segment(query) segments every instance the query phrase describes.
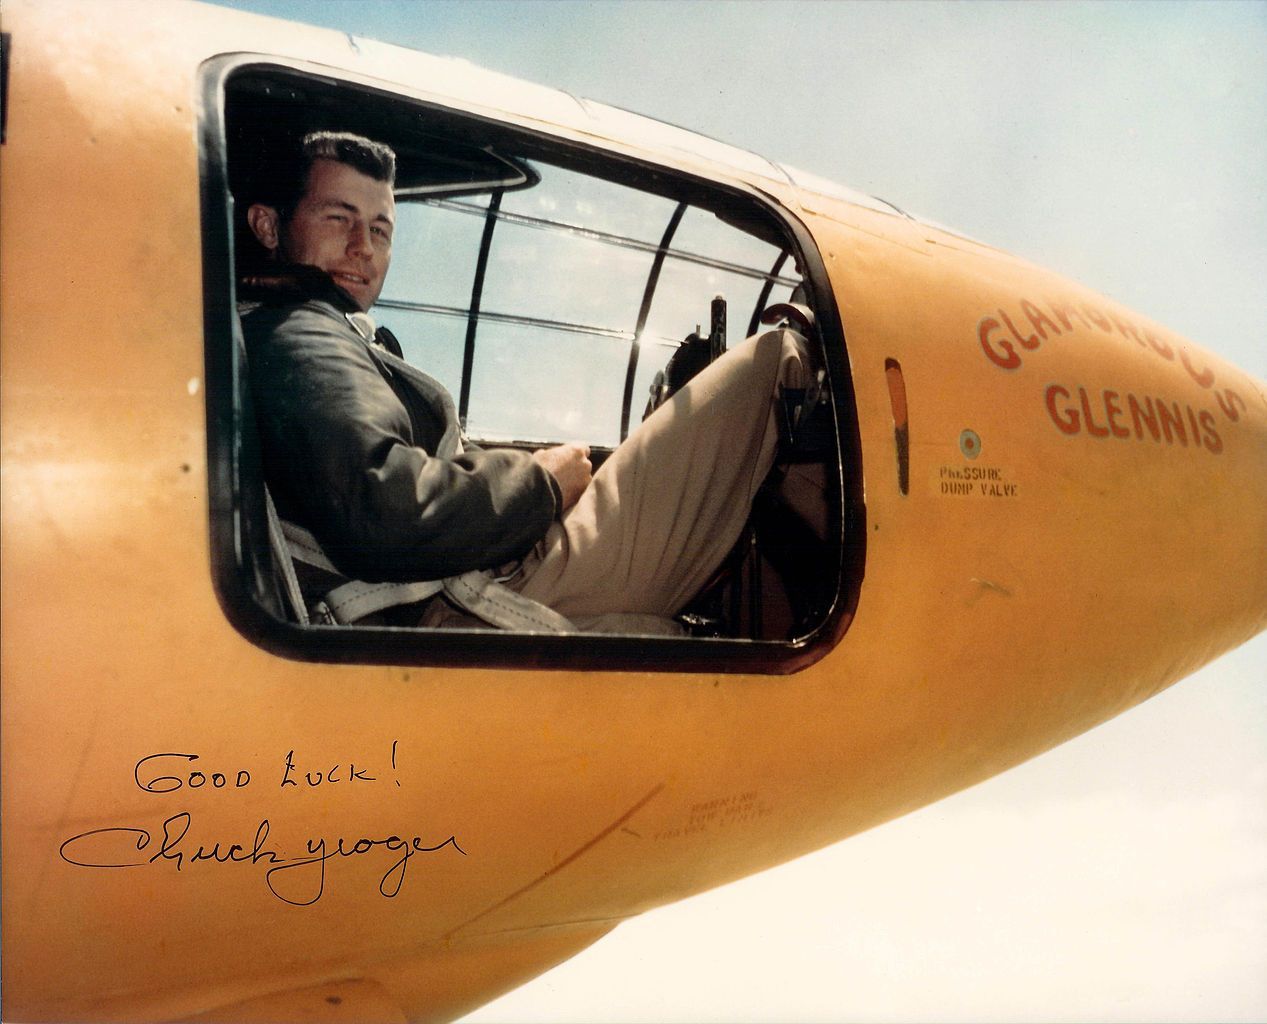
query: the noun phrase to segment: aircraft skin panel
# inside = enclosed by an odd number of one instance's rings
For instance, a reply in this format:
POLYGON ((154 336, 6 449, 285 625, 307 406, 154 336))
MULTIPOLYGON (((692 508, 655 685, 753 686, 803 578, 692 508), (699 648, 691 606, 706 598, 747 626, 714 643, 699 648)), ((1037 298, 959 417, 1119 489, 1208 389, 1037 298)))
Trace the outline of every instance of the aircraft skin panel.
POLYGON ((427 950, 424 954, 367 968, 364 976, 269 994, 216 1007, 184 1018, 181 1024, 272 1024, 277 1021, 298 1021, 307 1024, 390 1024, 452 1020, 568 959, 610 931, 614 922, 595 927, 567 929, 544 929, 535 934, 427 950), (472 996, 471 978, 482 979, 478 996, 472 996))
MULTIPOLYGON (((908 812, 1017 764, 1132 706, 1267 626, 1267 406, 1261 381, 1078 284, 910 220, 749 178, 800 218, 819 245, 844 328, 858 411, 867 525, 866 575, 850 629, 822 660, 792 675, 427 668, 296 662, 256 648, 229 623, 212 588, 195 73, 208 56, 253 48, 366 72, 355 46, 340 36, 201 7, 105 8, 13 3, 4 12, 13 41, 7 140, 0 151, 3 505, 3 965, 7 1014, 28 1021, 218 1019, 223 1011, 305 1021, 363 1006, 367 1019, 445 1020, 562 961, 629 916, 777 864, 908 812), (901 491, 889 362, 900 368, 907 408, 907 493, 901 491)), ((423 76, 435 59, 395 52, 401 79, 423 76)))
POLYGON ((180 1024, 269 1024, 277 1020, 299 1021, 305 1024, 407 1024, 408 1019, 392 996, 379 983, 359 979, 330 983, 232 1004, 187 1017, 180 1024))

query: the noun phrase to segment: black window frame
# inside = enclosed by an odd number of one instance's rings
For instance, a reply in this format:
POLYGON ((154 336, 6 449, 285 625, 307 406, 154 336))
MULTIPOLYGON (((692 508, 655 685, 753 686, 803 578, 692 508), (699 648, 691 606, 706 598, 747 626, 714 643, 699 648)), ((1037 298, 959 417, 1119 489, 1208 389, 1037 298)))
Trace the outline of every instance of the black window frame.
POLYGON ((819 660, 841 640, 854 616, 862 583, 866 540, 859 428, 843 328, 822 259, 807 229, 794 214, 765 192, 739 181, 718 181, 593 142, 582 143, 515 120, 471 111, 351 72, 299 60, 246 52, 220 55, 203 63, 199 76, 199 124, 210 555, 214 589, 228 619, 247 639, 275 655, 308 662, 397 666, 760 674, 779 675, 798 671, 819 660), (544 635, 485 630, 303 625, 288 621, 281 612, 269 563, 263 484, 251 429, 242 429, 251 414, 236 308, 234 274, 234 208, 229 186, 229 146, 225 117, 227 88, 233 76, 251 71, 290 75, 321 87, 352 90, 372 100, 408 105, 513 138, 528 156, 535 145, 574 169, 614 180, 672 182, 674 194, 724 195, 776 219, 794 247, 814 302, 832 392, 837 452, 835 505, 840 537, 837 596, 824 620, 807 636, 790 641, 588 634, 544 635))

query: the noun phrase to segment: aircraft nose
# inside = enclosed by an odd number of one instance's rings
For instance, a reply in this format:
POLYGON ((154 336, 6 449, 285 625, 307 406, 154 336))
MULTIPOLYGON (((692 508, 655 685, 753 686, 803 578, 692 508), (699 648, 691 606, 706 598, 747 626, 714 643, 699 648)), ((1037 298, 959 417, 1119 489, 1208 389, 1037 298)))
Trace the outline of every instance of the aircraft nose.
POLYGON ((1054 578, 1073 570, 1082 583, 1053 588, 1078 605, 1084 637, 1097 637, 1105 667, 1128 657, 1144 670, 1136 677, 1141 699, 1267 628, 1267 385, 1180 338, 1136 325, 1133 345, 1104 348, 1097 361, 1075 352, 1049 360, 1041 387, 1042 439, 1039 470, 1056 500, 1051 514, 1055 535, 1065 537, 1069 566, 1047 565, 1054 578))
MULTIPOLYGON (((955 365, 928 369, 917 348, 896 352, 906 403, 883 385, 876 357, 871 421, 883 425, 867 458, 868 569, 854 629, 866 629, 867 615, 908 602, 907 634, 921 637, 932 663, 978 687, 977 699, 994 704, 1000 741, 1021 750, 1026 732, 1068 738, 1144 700, 1267 628, 1267 384, 1136 313, 1056 276, 1037 278, 1025 268, 1010 296, 982 304, 977 290, 966 288, 952 309, 964 340, 955 365), (906 525, 911 539, 892 560, 903 569, 880 594, 887 555, 884 540, 906 525), (902 491, 902 451, 894 430, 905 422, 908 432, 909 492, 902 491)), ((943 721, 961 691, 946 689, 943 721)))

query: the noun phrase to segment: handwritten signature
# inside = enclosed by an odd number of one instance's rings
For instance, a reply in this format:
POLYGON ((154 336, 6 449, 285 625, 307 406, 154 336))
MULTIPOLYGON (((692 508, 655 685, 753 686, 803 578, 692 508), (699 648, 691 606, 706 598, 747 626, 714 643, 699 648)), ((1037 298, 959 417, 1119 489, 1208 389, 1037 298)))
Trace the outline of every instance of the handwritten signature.
POLYGON ((404 837, 395 834, 382 838, 337 838, 328 843, 325 837, 310 838, 305 841, 306 856, 284 857, 269 844, 270 821, 262 819, 249 846, 219 839, 209 845, 187 839, 192 823, 191 813, 183 811, 168 817, 162 824, 162 836, 156 851, 146 856, 157 839, 143 828, 113 827, 91 830, 65 840, 58 851, 65 862, 79 867, 109 869, 143 867, 164 861, 174 862, 177 870, 196 863, 265 865, 264 879, 273 896, 293 906, 311 906, 324 895, 327 861, 364 856, 380 849, 396 856, 378 883, 379 893, 391 899, 400 893, 410 859, 420 854, 436 853, 448 847, 465 856, 454 835, 435 845, 426 845, 420 836, 404 837))

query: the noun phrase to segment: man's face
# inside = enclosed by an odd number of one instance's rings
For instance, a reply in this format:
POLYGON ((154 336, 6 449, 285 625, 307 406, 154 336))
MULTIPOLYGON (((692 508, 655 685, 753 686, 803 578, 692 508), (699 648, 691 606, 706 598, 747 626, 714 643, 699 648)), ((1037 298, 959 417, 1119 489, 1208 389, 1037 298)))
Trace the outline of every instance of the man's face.
POLYGON ((305 193, 288 221, 279 225, 277 236, 279 254, 289 262, 315 266, 329 273, 340 287, 350 294, 362 310, 368 310, 379 297, 390 262, 395 205, 391 187, 341 162, 318 158, 311 168, 305 193))

